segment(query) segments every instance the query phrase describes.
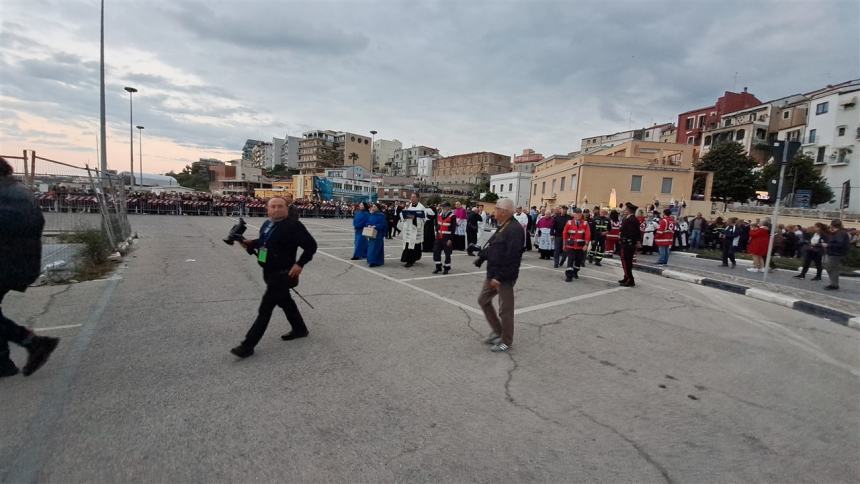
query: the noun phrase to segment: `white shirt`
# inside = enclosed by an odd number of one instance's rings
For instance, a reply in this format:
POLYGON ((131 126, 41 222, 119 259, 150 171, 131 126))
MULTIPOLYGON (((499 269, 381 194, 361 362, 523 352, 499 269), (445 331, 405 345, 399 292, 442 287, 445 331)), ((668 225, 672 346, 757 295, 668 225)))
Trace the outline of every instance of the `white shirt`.
POLYGON ((528 216, 526 213, 516 214, 516 212, 513 216, 521 226, 526 227, 528 224, 528 216))

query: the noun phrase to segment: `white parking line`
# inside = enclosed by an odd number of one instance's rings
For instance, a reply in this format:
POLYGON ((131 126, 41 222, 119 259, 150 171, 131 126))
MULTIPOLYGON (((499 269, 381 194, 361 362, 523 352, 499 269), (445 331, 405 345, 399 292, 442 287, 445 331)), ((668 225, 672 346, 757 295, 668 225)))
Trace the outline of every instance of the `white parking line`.
POLYGON ((67 325, 48 327, 41 327, 33 328, 35 331, 40 332, 58 330, 66 329, 77 328, 82 326, 82 324, 75 324, 71 325, 67 325))
POLYGON ((606 289, 561 300, 544 303, 519 309, 515 309, 514 313, 517 315, 532 311, 544 309, 583 300, 589 298, 601 296, 627 289, 626 287, 616 287, 614 288, 606 289))

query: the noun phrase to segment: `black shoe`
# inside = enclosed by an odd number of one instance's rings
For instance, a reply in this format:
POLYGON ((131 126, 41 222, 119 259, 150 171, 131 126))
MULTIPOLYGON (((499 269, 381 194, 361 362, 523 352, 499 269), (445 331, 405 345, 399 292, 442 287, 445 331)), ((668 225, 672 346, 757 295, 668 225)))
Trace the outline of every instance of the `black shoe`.
POLYGON ((0 378, 5 377, 9 377, 17 375, 19 371, 18 367, 10 360, 7 359, 7 361, 3 363, 0 363, 0 378))
POLYGON ((59 338, 34 336, 30 344, 27 348, 29 354, 27 362, 21 371, 24 376, 28 376, 32 374, 44 365, 59 343, 59 338))
POLYGON ((626 282, 621 284, 620 285, 620 286, 627 287, 635 287, 635 283, 633 282, 626 282))
POLYGON ((573 278, 578 279, 578 270, 573 272, 573 278))
POLYGON ((564 282, 572 282, 573 278, 572 276, 566 275, 564 280, 566 281, 564 282))
POLYGON ((734 268, 736 267, 736 263, 734 262, 732 262, 731 268, 735 269, 734 268))
POLYGON ((230 350, 231 353, 240 358, 246 358, 254 354, 254 349, 247 347, 242 344, 235 347, 230 350))
POLYGON ((821 277, 820 276, 816 276, 809 280, 814 281, 820 281, 821 279, 821 277))
POLYGON ((441 267, 437 267, 433 272, 433 274, 440 274, 438 273, 442 272, 442 268, 441 267))
POLYGON ((627 279, 624 279, 616 281, 620 284, 625 284, 627 281, 627 279))
POLYGON ((829 290, 838 290, 839 288, 839 286, 829 285, 827 286, 825 286, 824 289, 829 290))
POLYGON ((558 264, 554 264, 553 267, 554 268, 559 268, 559 265, 558 264))
POLYGON ((805 275, 803 274, 799 274, 795 276, 792 277, 800 279, 805 279, 805 275))
POLYGON ((596 261, 595 264, 595 266, 602 266, 601 261, 596 261))
POLYGON ((721 264, 720 263, 720 267, 729 267, 729 265, 725 263, 721 264))
POLYGON ((414 264, 413 262, 409 262, 405 264, 404 267, 408 268, 413 266, 414 264))
POLYGON ((289 332, 281 336, 281 340, 288 341, 307 337, 309 334, 309 332, 300 333, 296 333, 292 331, 289 332))
POLYGON ((449 274, 450 270, 450 269, 447 268, 443 270, 443 275, 445 275, 449 274))
POLYGON ((350 261, 351 260, 360 260, 360 258, 358 257, 351 257, 350 261))

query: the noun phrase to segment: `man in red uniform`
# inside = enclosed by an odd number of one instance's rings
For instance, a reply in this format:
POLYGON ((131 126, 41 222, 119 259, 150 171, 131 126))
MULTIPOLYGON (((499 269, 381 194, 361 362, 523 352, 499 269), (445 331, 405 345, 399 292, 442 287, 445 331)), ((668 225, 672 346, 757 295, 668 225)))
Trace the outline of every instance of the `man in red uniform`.
POLYGON ((670 251, 673 242, 676 224, 671 214, 671 210, 667 208, 663 212, 663 216, 660 220, 655 235, 655 245, 657 246, 659 253, 657 265, 667 265, 670 251))
POLYGON ((565 226, 563 233, 563 243, 568 261, 568 266, 565 272, 565 282, 571 282, 573 278, 578 278, 578 273, 580 269, 584 264, 585 258, 585 252, 588 244, 591 239, 591 235, 589 223, 583 219, 582 209, 574 208, 574 217, 565 226))
POLYGON ((445 255, 444 269, 444 274, 448 274, 451 268, 451 257, 453 246, 454 233, 457 223, 455 215, 451 210, 451 205, 449 201, 442 204, 442 209, 437 216, 437 230, 433 248, 433 257, 436 267, 433 273, 436 274, 443 272, 443 266, 441 256, 443 250, 445 255))

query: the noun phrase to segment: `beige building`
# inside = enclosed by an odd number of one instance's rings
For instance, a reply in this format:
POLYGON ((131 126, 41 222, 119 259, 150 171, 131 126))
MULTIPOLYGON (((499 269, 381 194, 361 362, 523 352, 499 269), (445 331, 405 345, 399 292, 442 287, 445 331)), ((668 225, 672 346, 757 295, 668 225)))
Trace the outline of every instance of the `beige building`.
POLYGON ((693 205, 692 199, 709 200, 712 178, 710 173, 696 173, 692 165, 694 146, 662 142, 629 141, 620 145, 567 159, 562 157, 552 157, 545 160, 536 167, 532 180, 529 205, 553 207, 559 205, 590 207, 596 205, 617 207, 619 203, 631 202, 643 208, 657 199, 665 207, 671 200, 687 202, 688 206, 693 205), (705 178, 704 192, 694 197, 693 186, 695 177, 705 178), (611 198, 614 189, 615 199, 611 198))
POLYGON ((456 155, 436 160, 433 170, 433 184, 442 190, 458 190, 469 191, 476 185, 490 181, 490 175, 511 172, 511 157, 504 155, 488 152, 477 152, 466 154, 456 155))
POLYGON ((270 198, 276 196, 284 196, 288 194, 295 196, 293 184, 293 181, 276 181, 272 183, 272 187, 268 189, 266 188, 255 188, 254 193, 255 197, 262 198, 270 198))

